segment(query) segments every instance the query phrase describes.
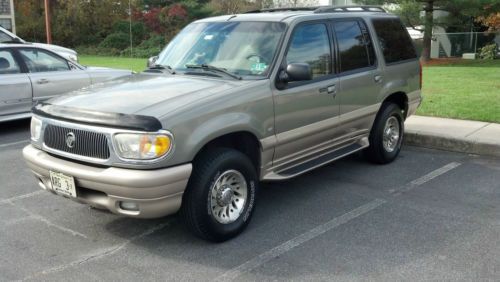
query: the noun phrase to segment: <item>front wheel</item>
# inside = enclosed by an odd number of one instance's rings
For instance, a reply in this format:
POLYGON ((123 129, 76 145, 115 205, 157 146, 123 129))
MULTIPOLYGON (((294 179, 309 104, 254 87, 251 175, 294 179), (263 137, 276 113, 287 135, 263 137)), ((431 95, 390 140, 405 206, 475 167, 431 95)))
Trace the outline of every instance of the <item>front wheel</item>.
POLYGON ((235 150, 223 148, 217 148, 206 152, 196 159, 194 163, 193 172, 184 195, 181 209, 181 213, 187 226, 194 234, 203 239, 216 242, 220 242, 233 238, 243 231, 248 224, 254 209, 258 183, 256 170, 249 158, 240 152, 235 150))
POLYGON ((402 144, 404 132, 404 119, 401 108, 397 105, 393 103, 382 104, 381 112, 379 112, 372 128, 369 139, 370 145, 365 152, 368 159, 374 163, 385 164, 389 163, 395 160, 399 154, 402 144))

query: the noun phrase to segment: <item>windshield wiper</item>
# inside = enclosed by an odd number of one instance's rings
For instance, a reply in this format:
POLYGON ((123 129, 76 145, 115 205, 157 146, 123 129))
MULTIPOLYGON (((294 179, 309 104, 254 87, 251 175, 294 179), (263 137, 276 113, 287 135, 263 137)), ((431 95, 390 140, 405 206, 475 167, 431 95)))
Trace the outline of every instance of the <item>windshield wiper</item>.
POLYGON ((184 66, 187 68, 194 69, 201 69, 211 71, 219 72, 238 80, 240 80, 243 78, 242 77, 230 72, 223 68, 220 68, 215 66, 204 64, 198 64, 200 65, 192 64, 188 64, 184 66))
POLYGON ((157 64, 155 65, 150 67, 147 69, 160 70, 166 70, 171 74, 176 74, 175 70, 171 67, 167 65, 163 65, 157 64))

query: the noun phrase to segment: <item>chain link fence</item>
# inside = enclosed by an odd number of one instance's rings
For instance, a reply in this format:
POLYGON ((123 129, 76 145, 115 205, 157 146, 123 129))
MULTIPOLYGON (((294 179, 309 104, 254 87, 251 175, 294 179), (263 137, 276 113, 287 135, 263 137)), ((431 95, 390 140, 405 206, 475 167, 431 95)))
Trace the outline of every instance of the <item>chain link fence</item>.
POLYGON ((432 38, 431 49, 431 58, 442 58, 461 57, 465 54, 470 53, 475 54, 479 53, 482 47, 492 44, 496 44, 497 53, 500 53, 500 32, 465 32, 461 33, 434 33, 432 38))

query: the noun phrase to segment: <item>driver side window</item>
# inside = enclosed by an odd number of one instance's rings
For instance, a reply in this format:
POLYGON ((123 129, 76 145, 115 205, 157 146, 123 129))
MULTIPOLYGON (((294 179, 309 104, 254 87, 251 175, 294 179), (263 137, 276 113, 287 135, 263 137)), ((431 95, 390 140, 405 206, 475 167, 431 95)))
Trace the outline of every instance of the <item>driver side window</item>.
POLYGON ((35 49, 25 49, 23 50, 19 50, 22 57, 27 66, 30 73, 44 72, 61 71, 69 71, 70 68, 67 61, 48 52, 43 50, 35 49))
POLYGON ((313 79, 315 79, 332 73, 331 63, 330 44, 327 28, 325 24, 309 24, 297 27, 294 31, 286 58, 287 64, 294 63, 306 63, 310 65, 313 75, 313 79))

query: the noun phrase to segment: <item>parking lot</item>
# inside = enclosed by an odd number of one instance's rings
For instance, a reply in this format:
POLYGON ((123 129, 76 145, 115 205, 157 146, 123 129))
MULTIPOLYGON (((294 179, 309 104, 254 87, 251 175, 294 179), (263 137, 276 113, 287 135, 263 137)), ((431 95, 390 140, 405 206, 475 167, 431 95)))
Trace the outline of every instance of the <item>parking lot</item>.
POLYGON ((246 232, 232 241, 218 244, 204 242, 188 233, 178 215, 156 220, 134 220, 96 210, 40 190, 22 159, 21 151, 29 138, 29 120, 0 124, 0 281, 21 280, 67 281, 132 280, 318 280, 350 281, 355 280, 500 280, 500 159, 405 147, 396 163, 383 166, 368 164, 359 154, 336 162, 289 181, 262 185, 256 212, 246 232))

